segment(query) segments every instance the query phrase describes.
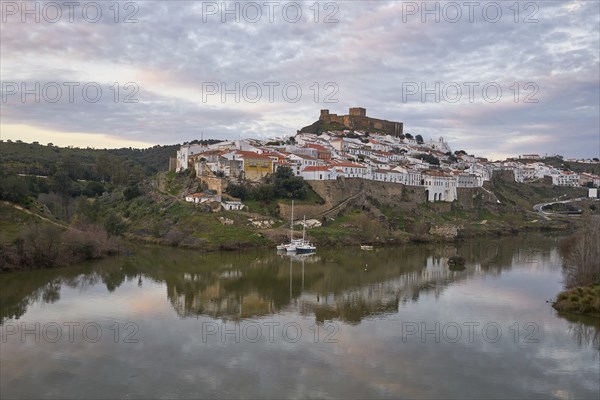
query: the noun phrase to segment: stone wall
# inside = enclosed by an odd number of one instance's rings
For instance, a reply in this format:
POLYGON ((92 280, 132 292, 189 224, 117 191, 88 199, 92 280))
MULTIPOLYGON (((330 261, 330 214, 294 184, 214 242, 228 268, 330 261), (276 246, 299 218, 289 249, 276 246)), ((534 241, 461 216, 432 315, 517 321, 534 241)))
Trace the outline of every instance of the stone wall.
POLYGON ((460 205, 465 208, 472 208, 476 206, 476 201, 479 201, 481 204, 486 203, 490 203, 497 204, 497 197, 492 193, 482 188, 477 187, 475 188, 457 188, 457 200, 460 205))
POLYGON ((368 117, 366 115, 366 110, 363 108, 350 108, 348 115, 339 115, 329 113, 329 110, 321 110, 320 116, 320 120, 328 124, 337 123, 352 129, 363 130, 380 130, 395 136, 403 134, 403 123, 401 122, 390 121, 368 117))
POLYGON ((208 185, 208 189, 216 191, 219 195, 223 194, 228 184, 227 179, 211 176, 206 175, 202 175, 197 178, 203 183, 205 183, 208 185))
MULTIPOLYGON (((425 188, 407 186, 395 183, 370 181, 358 178, 339 178, 331 181, 312 181, 308 182, 315 192, 319 194, 326 202, 321 205, 305 205, 299 204, 294 206, 295 219, 301 219, 304 215, 308 218, 321 218, 323 214, 330 215, 327 211, 331 210, 331 216, 350 205, 361 206, 367 206, 374 202, 381 205, 404 206, 408 209, 412 209, 418 204, 426 202, 425 188)), ((280 215, 284 218, 291 218, 291 202, 279 203, 280 215)))

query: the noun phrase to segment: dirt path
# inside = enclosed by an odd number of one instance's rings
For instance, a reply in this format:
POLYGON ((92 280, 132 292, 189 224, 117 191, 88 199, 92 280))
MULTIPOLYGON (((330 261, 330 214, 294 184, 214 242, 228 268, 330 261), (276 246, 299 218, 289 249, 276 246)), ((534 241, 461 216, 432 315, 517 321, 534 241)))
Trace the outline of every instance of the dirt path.
POLYGON ((67 228, 67 226, 52 220, 33 212, 22 207, 18 205, 5 201, 3 201, 4 204, 15 208, 30 215, 34 216, 43 220, 50 223, 62 228, 67 228))
POLYGON ((356 198, 363 193, 361 191, 347 198, 335 206, 330 209, 318 214, 313 218, 317 219, 335 211, 339 210, 340 208, 345 206, 345 205, 356 198))

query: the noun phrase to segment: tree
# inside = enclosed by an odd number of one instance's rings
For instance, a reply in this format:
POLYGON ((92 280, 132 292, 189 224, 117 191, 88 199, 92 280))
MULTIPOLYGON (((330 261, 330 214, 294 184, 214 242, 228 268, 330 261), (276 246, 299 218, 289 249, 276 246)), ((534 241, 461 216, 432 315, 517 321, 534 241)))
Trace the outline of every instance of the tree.
POLYGON ((416 140, 418 144, 423 144, 424 142, 423 137, 420 135, 416 135, 415 140, 416 140))
POLYGON ((132 184, 126 188, 123 193, 125 198, 125 200, 130 200, 141 195, 140 187, 136 184, 132 184))
POLYGON ((274 176, 274 188, 276 196, 282 198, 302 198, 306 197, 307 193, 304 180, 300 177, 295 176, 292 169, 289 167, 279 167, 274 176))
POLYGON ((409 133, 407 133, 403 135, 406 137, 404 138, 409 139, 413 139, 413 136, 409 133))
POLYGON ((95 181, 89 181, 86 185, 83 191, 84 196, 92 197, 100 195, 105 191, 105 187, 100 183, 95 181))
POLYGON ((85 224, 93 224, 97 222, 99 218, 100 212, 100 202, 94 199, 89 200, 84 197, 80 197, 77 202, 76 207, 76 216, 78 221, 85 224))
POLYGON ((29 192, 28 187, 25 181, 18 176, 12 174, 10 175, 5 175, 0 178, 0 198, 8 200, 17 203, 26 203, 28 198, 29 192))
POLYGON ((423 154, 419 154, 415 157, 417 158, 425 161, 432 165, 439 165, 440 163, 439 159, 438 159, 434 156, 430 154, 422 153, 423 154))
POLYGON ((58 169, 55 174, 51 178, 51 186, 53 190, 59 194, 64 197, 68 197, 70 186, 71 188, 72 181, 67 172, 62 169, 58 169))
POLYGON ((120 217, 118 217, 115 213, 111 213, 104 219, 104 228, 110 235, 117 236, 121 235, 125 231, 125 226, 122 221, 120 217))
POLYGON ((231 183, 227 186, 226 191, 226 193, 231 196, 234 197, 239 198, 243 200, 247 199, 249 196, 249 192, 246 186, 242 184, 239 184, 231 183))
POLYGON ((265 202, 269 202, 275 198, 275 189, 274 185, 270 184, 261 184, 255 188, 252 192, 252 197, 256 200, 265 202))
POLYGON ((563 253, 563 266, 565 274, 565 283, 567 288, 596 284, 600 282, 600 270, 598 267, 598 261, 600 258, 600 246, 597 245, 600 241, 600 219, 596 217, 583 222, 582 228, 575 234, 561 242, 561 250, 563 253))

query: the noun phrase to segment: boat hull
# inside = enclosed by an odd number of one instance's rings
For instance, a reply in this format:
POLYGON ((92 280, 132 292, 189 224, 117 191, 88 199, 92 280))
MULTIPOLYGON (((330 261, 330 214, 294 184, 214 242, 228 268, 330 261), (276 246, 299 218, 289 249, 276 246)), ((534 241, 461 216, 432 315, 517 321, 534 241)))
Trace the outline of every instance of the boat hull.
POLYGON ((301 247, 296 247, 296 253, 299 254, 305 254, 312 253, 316 251, 316 247, 314 246, 303 246, 301 247))

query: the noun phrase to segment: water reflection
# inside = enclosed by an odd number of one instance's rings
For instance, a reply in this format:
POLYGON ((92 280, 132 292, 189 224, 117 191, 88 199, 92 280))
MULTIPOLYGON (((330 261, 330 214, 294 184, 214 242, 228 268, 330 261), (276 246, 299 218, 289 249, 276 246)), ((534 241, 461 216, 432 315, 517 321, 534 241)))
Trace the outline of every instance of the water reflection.
POLYGON ((577 345, 581 348, 593 347, 600 351, 600 318, 592 316, 577 315, 565 313, 558 313, 559 316, 569 321, 569 332, 577 345))
MULTIPOLYGON (((286 258, 269 251, 209 254, 167 248, 133 247, 133 255, 67 268, 0 275, 0 318, 11 333, 2 348, 0 398, 86 398, 90 397, 179 398, 296 398, 300 397, 337 398, 598 398, 598 319, 563 319, 546 302, 560 290, 561 270, 556 238, 529 236, 467 242, 458 245, 424 245, 362 251, 356 249, 320 250, 316 255, 286 258), (72 342, 65 331, 61 341, 23 339, 24 327, 60 325, 70 321, 80 323, 77 337, 72 342), (435 325, 464 327, 474 321, 480 324, 472 342, 465 333, 459 341, 452 340, 452 334, 442 330, 442 341, 416 334, 406 338, 403 325, 432 330, 435 325), (81 331, 85 323, 97 323, 105 335, 97 342, 86 340, 81 331), (496 342, 483 335, 483 324, 496 323, 504 335, 496 342), (303 333, 298 341, 287 340, 282 334, 284 325, 294 323, 303 333), (446 259, 457 254, 467 259, 464 271, 450 271, 446 259), (253 340, 253 326, 277 326, 274 341, 265 329, 260 340, 253 340), (134 343, 123 341, 129 321, 139 328, 134 343), (530 326, 537 327, 532 341, 527 340, 530 326), (115 341, 115 324, 122 328, 115 341), (206 337, 206 326, 216 333, 206 337)), ((40 337, 52 338, 42 327, 40 337)))
POLYGON ((558 262, 554 239, 510 237, 499 240, 468 242, 458 245, 415 245, 364 252, 354 249, 332 249, 320 251, 318 255, 300 256, 282 256, 267 250, 213 254, 173 249, 140 247, 130 257, 119 257, 81 266, 61 269, 7 274, 0 276, 2 284, 0 312, 0 321, 22 317, 30 305, 38 302, 53 303, 60 299, 61 287, 65 286, 83 291, 102 282, 110 293, 127 281, 135 280, 140 287, 148 280, 165 284, 168 299, 179 316, 185 318, 203 315, 226 320, 237 320, 292 311, 306 316, 313 315, 317 321, 337 319, 356 325, 365 318, 397 311, 400 304, 418 301, 422 293, 432 293, 438 298, 446 287, 478 275, 498 275, 519 263, 529 263, 531 268, 545 268, 558 262), (464 271, 453 271, 448 268, 447 258, 458 254, 467 260, 464 271))

